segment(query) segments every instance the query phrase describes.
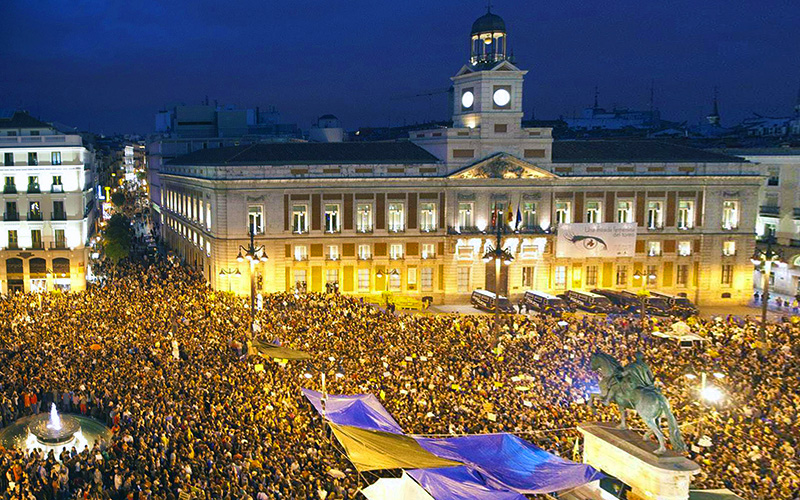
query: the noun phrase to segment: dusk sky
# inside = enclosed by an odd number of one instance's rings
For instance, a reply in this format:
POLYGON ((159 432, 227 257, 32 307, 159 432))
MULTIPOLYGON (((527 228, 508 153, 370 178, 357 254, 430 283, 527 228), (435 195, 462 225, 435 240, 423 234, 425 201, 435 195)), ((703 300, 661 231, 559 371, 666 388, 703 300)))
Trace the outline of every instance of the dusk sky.
MULTIPOLYGON (((103 133, 151 133, 154 128, 154 114, 166 105, 199 103, 205 98, 242 107, 277 106, 285 122, 296 122, 305 130, 322 113, 335 113, 349 129, 446 118, 445 95, 407 99, 411 95, 448 87, 452 75, 467 61, 470 24, 487 10, 485 0, 380 0, 278 1, 142 0, 134 2, 107 0, 2 0, 0 11, 0 109, 23 108, 44 119, 103 133)), ((525 86, 525 113, 543 119, 571 115, 592 104, 595 84, 600 88, 600 105, 648 108, 650 81, 655 81, 655 101, 664 119, 696 123, 710 111, 714 85, 718 85, 723 125, 730 125, 755 112, 767 115, 789 115, 800 87, 800 5, 797 0, 732 1, 728 0, 665 0, 563 1, 494 0, 493 11, 505 19, 518 66, 529 71, 525 86)))

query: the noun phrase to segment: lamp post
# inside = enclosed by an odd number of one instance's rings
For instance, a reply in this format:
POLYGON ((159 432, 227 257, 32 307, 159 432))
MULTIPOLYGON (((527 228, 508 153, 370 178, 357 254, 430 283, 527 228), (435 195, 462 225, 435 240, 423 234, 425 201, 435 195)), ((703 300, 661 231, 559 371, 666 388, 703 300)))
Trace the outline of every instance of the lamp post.
POLYGON ((242 262, 246 259, 250 264, 250 299, 251 333, 254 325, 255 307, 255 282, 254 278, 255 270, 255 265, 259 262, 266 262, 268 258, 265 250, 265 246, 255 246, 254 241, 254 228, 251 226, 249 233, 250 242, 248 248, 240 245, 237 257, 237 262, 242 262))
POLYGON ((762 249, 756 248, 755 252, 750 261, 756 266, 760 268, 762 275, 762 296, 761 319, 759 327, 759 337, 762 351, 766 351, 766 329, 767 313, 769 297, 769 288, 772 263, 779 264, 782 256, 780 250, 773 250, 772 246, 776 241, 772 230, 768 229, 762 241, 766 243, 766 248, 762 249))
POLYGON ((495 260, 495 281, 494 318, 494 322, 492 332, 491 344, 496 343, 499 336, 499 311, 500 283, 501 265, 508 265, 515 259, 510 251, 502 247, 502 241, 503 222, 499 213, 495 217, 495 245, 489 247, 483 256, 483 262, 488 263, 495 260))
POLYGON ((381 279, 386 277, 386 280, 384 284, 384 292, 388 291, 388 287, 390 276, 398 276, 400 272, 396 269, 390 269, 386 274, 379 270, 376 274, 376 278, 381 279))
POLYGON ((640 295, 641 328, 643 332, 646 327, 646 307, 647 285, 655 281, 657 275, 653 274, 648 274, 638 271, 636 271, 633 276, 635 281, 642 280, 642 289, 640 295))
POLYGON ((228 292, 231 292, 231 276, 240 277, 241 273, 238 268, 231 268, 229 269, 224 269, 220 270, 219 275, 221 277, 227 277, 228 285, 228 292))
MULTIPOLYGON (((309 362, 304 366, 303 377, 310 380, 314 375, 315 370, 319 373, 321 379, 322 399, 321 397, 322 414, 323 418, 325 417, 326 407, 325 407, 328 396, 326 382, 328 368, 322 368, 322 369, 315 367, 313 363, 309 362)), ((336 379, 340 379, 344 377, 344 372, 340 363, 336 363, 336 358, 332 356, 327 359, 331 364, 335 363, 334 370, 334 376, 336 379)))
MULTIPOLYGON (((708 383, 708 378, 709 372, 701 371, 699 374, 700 379, 699 396, 699 404, 702 405, 704 404, 712 408, 719 404, 723 403, 725 396, 723 390, 717 385, 708 383)), ((687 379, 692 381, 698 379, 698 374, 691 367, 685 374, 687 379)), ((703 416, 698 421, 698 440, 702 439, 703 425, 703 416)), ((710 373, 717 380, 721 380, 725 378, 725 374, 717 370, 710 373)))

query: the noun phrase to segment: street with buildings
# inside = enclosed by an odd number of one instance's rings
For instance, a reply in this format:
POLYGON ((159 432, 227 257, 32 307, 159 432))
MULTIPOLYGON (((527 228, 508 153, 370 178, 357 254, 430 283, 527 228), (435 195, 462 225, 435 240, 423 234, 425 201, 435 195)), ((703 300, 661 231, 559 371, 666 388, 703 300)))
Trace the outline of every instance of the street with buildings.
POLYGON ((611 498, 796 500, 800 491, 800 363, 800 96, 786 117, 756 116, 725 126, 717 89, 701 125, 666 120, 651 98, 649 110, 604 106, 597 88, 591 108, 552 120, 528 119, 523 91, 528 72, 509 49, 516 28, 488 7, 461 42, 460 69, 440 74, 449 89, 420 94, 449 101, 442 121, 394 127, 356 127, 323 110, 307 130, 283 117, 293 105, 240 107, 211 101, 154 108, 155 128, 150 135, 109 135, 76 130, 22 110, 0 111, 0 148, 4 182, 0 256, 0 500, 129 499, 502 499, 549 498, 595 500, 611 498), (595 421, 613 435, 599 448, 588 439, 584 427, 595 421), (621 412, 628 415, 629 432, 615 429, 621 412), (644 427, 669 445, 658 450, 644 427), (42 439, 36 421, 57 437, 42 439))

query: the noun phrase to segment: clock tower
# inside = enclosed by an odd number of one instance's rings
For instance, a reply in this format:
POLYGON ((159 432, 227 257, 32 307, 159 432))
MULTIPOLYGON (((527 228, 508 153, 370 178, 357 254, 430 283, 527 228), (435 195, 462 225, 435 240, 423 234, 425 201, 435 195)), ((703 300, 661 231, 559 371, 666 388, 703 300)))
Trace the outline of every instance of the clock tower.
POLYGON ((480 130, 480 136, 484 138, 492 137, 498 134, 507 136, 519 133, 523 116, 522 105, 523 78, 527 71, 520 70, 512 62, 508 54, 505 20, 489 11, 474 22, 470 35, 470 59, 452 79, 454 88, 453 119, 453 127, 463 127, 480 130))

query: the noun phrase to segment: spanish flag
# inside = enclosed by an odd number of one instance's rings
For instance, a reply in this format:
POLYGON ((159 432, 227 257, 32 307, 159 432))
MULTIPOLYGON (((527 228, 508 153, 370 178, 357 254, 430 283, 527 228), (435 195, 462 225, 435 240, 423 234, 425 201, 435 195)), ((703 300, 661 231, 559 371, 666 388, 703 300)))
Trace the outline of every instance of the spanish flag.
POLYGON ((506 223, 508 226, 512 226, 514 221, 514 214, 512 208, 509 206, 506 211, 506 223))

